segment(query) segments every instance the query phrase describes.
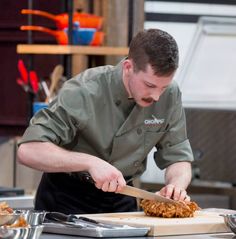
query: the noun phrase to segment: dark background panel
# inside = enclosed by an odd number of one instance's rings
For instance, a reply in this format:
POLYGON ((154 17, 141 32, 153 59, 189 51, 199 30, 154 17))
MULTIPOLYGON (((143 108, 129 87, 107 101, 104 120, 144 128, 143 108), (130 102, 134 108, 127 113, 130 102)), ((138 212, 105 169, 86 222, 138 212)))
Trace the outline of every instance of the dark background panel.
MULTIPOLYGON (((29 117, 30 103, 31 98, 29 96, 20 86, 16 84, 16 80, 19 75, 17 68, 17 63, 18 59, 23 59, 28 68, 32 60, 34 71, 35 69, 40 77, 48 77, 52 71, 55 65, 62 62, 62 56, 48 55, 50 56, 40 55, 36 55, 31 58, 29 55, 20 55, 16 53, 16 48, 17 44, 22 44, 27 43, 27 37, 28 33, 20 31, 19 28, 22 25, 27 25, 27 15, 23 15, 20 13, 21 9, 28 7, 28 1, 26 0, 17 1, 13 0, 0 0, 0 55, 1 53, 0 62, 0 103, 0 136, 21 135, 28 124, 29 117)), ((63 12, 64 1, 50 1, 38 0, 33 2, 33 8, 50 12, 56 14, 63 12)), ((42 33, 33 33, 33 42, 39 44, 55 44, 56 42, 53 36, 42 33)), ((48 19, 37 16, 33 16, 33 24, 49 27, 55 30, 55 23, 48 19)))
POLYGON ((187 129, 189 140, 190 140, 195 157, 194 168, 194 176, 202 180, 211 181, 219 181, 231 183, 236 185, 235 163, 236 157, 236 129, 235 125, 236 119, 236 111, 216 110, 190 109, 186 109, 187 129))

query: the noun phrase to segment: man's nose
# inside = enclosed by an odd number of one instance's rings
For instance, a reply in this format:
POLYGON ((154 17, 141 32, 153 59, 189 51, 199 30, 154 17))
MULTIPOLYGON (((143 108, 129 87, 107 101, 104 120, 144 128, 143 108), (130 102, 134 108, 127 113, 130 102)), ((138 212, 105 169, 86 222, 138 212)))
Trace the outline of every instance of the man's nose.
POLYGON ((152 94, 151 97, 154 101, 158 101, 160 97, 160 94, 156 93, 154 94, 152 94))
POLYGON ((153 89, 152 93, 151 91, 151 96, 154 101, 158 101, 160 97, 163 92, 163 90, 158 88, 157 89, 153 89))

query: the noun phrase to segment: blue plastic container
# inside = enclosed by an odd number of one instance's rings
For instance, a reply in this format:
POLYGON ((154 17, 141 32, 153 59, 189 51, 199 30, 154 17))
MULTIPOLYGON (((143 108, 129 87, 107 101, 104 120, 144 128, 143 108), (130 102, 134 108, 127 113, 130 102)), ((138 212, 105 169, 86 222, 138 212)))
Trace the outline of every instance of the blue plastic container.
POLYGON ((48 106, 48 104, 44 102, 34 102, 33 105, 33 114, 34 114, 40 110, 44 108, 47 108, 48 106))
MULTIPOLYGON (((73 44, 78 45, 88 45, 92 42, 94 35, 96 31, 96 29, 94 28, 80 28, 78 22, 74 22, 73 25, 72 34, 72 38, 73 44)), ((65 29, 66 33, 68 33, 68 28, 65 29)))
POLYGON ((89 45, 93 39, 94 34, 96 31, 96 29, 90 28, 80 28, 76 30, 73 30, 73 34, 72 35, 73 39, 73 43, 79 45, 89 45))

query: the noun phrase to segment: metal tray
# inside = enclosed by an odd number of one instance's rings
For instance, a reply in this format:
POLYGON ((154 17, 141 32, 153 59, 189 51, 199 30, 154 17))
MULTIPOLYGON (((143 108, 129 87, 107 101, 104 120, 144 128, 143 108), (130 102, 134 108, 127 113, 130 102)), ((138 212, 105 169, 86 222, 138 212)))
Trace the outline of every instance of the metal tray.
POLYGON ((108 228, 96 227, 92 228, 88 227, 83 228, 70 225, 65 225, 58 223, 54 223, 48 222, 50 223, 44 223, 44 228, 43 232, 51 233, 55 234, 74 235, 78 236, 95 237, 110 237, 108 238, 117 237, 132 237, 145 236, 151 228, 147 227, 132 227, 127 225, 114 227, 115 228, 108 228))

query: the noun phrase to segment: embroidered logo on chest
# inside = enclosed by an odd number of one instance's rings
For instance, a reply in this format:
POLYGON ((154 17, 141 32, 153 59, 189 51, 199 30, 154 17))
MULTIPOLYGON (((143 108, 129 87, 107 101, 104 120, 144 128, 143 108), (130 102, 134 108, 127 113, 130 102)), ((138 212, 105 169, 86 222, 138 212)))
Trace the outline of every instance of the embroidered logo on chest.
POLYGON ((144 124, 147 126, 153 126, 162 125, 165 121, 165 119, 160 119, 156 118, 153 114, 151 119, 146 119, 144 120, 144 124))

